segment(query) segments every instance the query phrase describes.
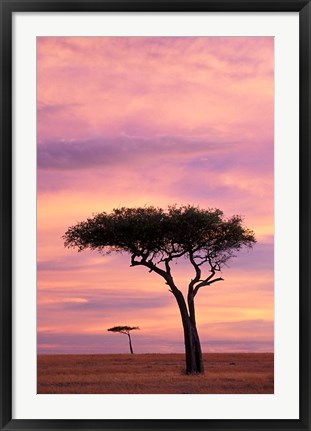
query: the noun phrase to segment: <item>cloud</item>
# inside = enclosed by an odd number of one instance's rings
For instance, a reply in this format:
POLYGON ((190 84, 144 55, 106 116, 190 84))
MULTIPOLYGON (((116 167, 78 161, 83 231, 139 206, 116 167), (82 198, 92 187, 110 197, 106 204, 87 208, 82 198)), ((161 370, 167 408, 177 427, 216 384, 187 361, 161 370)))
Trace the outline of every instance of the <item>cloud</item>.
POLYGON ((39 101, 37 104, 37 111, 38 115, 45 115, 62 114, 69 111, 70 112, 73 107, 79 106, 79 104, 75 103, 60 104, 50 103, 39 101))
POLYGON ((94 297, 88 297, 83 301, 70 301, 66 299, 61 301, 44 304, 42 304, 42 312, 46 312, 53 309, 57 308, 58 311, 66 312, 70 310, 77 312, 82 311, 88 312, 89 311, 98 311, 101 313, 116 311, 122 312, 123 309, 134 311, 139 309, 142 313, 145 309, 164 307, 170 300, 170 298, 164 295, 156 296, 151 295, 148 297, 129 296, 127 293, 123 296, 112 298, 106 297, 102 298, 94 297))
POLYGON ((263 340, 265 341, 257 340, 245 340, 244 338, 232 340, 225 338, 223 339, 203 341, 202 344, 203 351, 214 353, 213 352, 221 353, 224 352, 237 352, 235 353, 244 352, 274 352, 274 344, 273 340, 263 340))
MULTIPOLYGON (((106 329, 99 334, 67 333, 54 333, 46 331, 38 331, 38 353, 79 353, 129 353, 128 341, 123 335, 107 333, 106 329)), ((144 328, 141 331, 133 332, 131 336, 135 353, 166 353, 183 352, 184 349, 182 337, 178 340, 171 338, 167 338, 154 334, 144 334, 144 328)))
POLYGON ((269 334, 270 338, 273 339, 274 322, 270 320, 258 319, 245 319, 247 320, 218 322, 212 323, 204 324, 204 327, 207 331, 210 334, 211 338, 215 338, 215 334, 225 332, 231 334, 238 333, 239 336, 242 333, 247 336, 247 339, 251 338, 255 339, 257 337, 261 334, 269 334))
MULTIPOLYGON (((38 331, 38 353, 54 353, 52 354, 71 353, 89 354, 100 353, 104 354, 111 353, 129 353, 127 339, 118 334, 110 334, 103 330, 101 334, 65 333, 54 333, 46 331, 38 331)), ((143 329, 132 334, 132 339, 135 353, 184 353, 184 344, 181 332, 179 339, 171 335, 164 337, 155 333, 146 333, 143 329)), ((214 352, 273 352, 274 347, 272 340, 246 340, 242 338, 233 340, 229 338, 215 340, 202 340, 202 345, 203 353, 214 352)))
POLYGON ((38 125, 38 133, 40 140, 55 137, 70 138, 103 134, 147 130, 157 133, 171 134, 179 128, 190 129, 205 127, 214 128, 235 137, 248 135, 254 137, 263 134, 273 136, 273 38, 166 38, 104 38, 70 38, 39 38, 38 43, 38 100, 56 106, 72 106, 76 118, 69 119, 61 112, 50 121, 45 117, 38 125))
POLYGON ((80 312, 78 311, 89 312, 110 312, 126 310, 130 310, 134 311, 139 310, 142 312, 147 309, 164 307, 171 303, 171 296, 164 294, 145 291, 145 292, 138 290, 133 291, 126 289, 122 292, 118 290, 112 290, 106 287, 101 290, 92 288, 85 286, 85 288, 79 290, 79 296, 75 295, 67 289, 63 291, 50 289, 47 291, 39 291, 38 302, 40 305, 40 313, 55 312, 61 313, 67 311, 80 312), (71 299, 70 292, 72 296, 71 299))
MULTIPOLYGON (((224 73, 236 77, 257 77, 272 72, 271 63, 273 64, 273 37, 236 37, 232 38, 226 37, 94 37, 90 38, 64 37, 40 37, 38 41, 38 51, 40 60, 51 67, 60 65, 80 68, 87 67, 86 58, 90 59, 90 48, 92 52, 92 59, 99 67, 110 62, 111 67, 106 72, 119 66, 120 71, 139 65, 141 57, 147 60, 145 67, 151 66, 156 67, 162 64, 178 68, 180 64, 188 67, 224 73), (122 55, 123 63, 119 62, 122 55)), ((192 79, 190 73, 188 79, 192 79)))
POLYGON ((112 257, 100 255, 99 259, 94 256, 94 254, 88 253, 75 253, 71 255, 67 255, 49 260, 42 260, 38 259, 37 264, 37 270, 39 273, 46 272, 65 272, 76 271, 82 268, 102 268, 108 264, 110 264, 110 266, 114 266, 112 262, 112 257))
MULTIPOLYGON (((173 158, 175 161, 179 159, 184 160, 221 151, 225 144, 217 142, 209 142, 201 138, 195 137, 170 136, 138 137, 122 135, 124 136, 102 137, 96 139, 83 141, 74 139, 70 141, 65 140, 53 141, 49 141, 42 143, 38 146, 38 165, 39 169, 57 169, 61 170, 84 169, 99 166, 108 166, 131 162, 136 163, 141 160, 145 162, 146 160, 150 161, 173 158)), ((235 145, 232 142, 231 147, 235 145)))
POLYGON ((251 250, 244 250, 238 253, 237 257, 228 262, 228 266, 233 268, 237 271, 240 271, 246 268, 251 268, 251 270, 257 273, 262 271, 266 274, 273 273, 274 267, 274 247, 273 242, 267 243, 261 242, 257 242, 251 250))

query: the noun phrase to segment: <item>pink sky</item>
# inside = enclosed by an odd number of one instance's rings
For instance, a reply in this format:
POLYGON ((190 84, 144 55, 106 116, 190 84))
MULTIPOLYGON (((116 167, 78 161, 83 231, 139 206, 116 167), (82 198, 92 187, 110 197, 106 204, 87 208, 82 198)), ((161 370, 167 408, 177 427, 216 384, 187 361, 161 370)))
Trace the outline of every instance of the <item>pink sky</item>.
MULTIPOLYGON (((92 251, 79 252, 64 248, 62 236, 68 227, 96 213, 122 206, 189 204, 222 209, 227 216, 239 214, 244 216, 246 225, 255 231, 257 242, 253 250, 242 252, 223 271, 224 281, 201 289, 197 297, 197 320, 203 351, 273 351, 273 320, 274 316, 273 281, 273 197, 274 181, 273 164, 274 106, 274 41, 268 37, 112 37, 42 37, 37 39, 38 245, 38 353, 128 353, 128 344, 124 336, 107 332, 107 328, 116 325, 140 326, 141 330, 133 333, 134 350, 138 352, 183 352, 183 337, 178 308, 162 279, 143 268, 130 268, 129 255, 111 255, 104 257, 92 251)), ((186 262, 182 261, 175 268, 180 288, 184 290, 192 274, 186 262)))

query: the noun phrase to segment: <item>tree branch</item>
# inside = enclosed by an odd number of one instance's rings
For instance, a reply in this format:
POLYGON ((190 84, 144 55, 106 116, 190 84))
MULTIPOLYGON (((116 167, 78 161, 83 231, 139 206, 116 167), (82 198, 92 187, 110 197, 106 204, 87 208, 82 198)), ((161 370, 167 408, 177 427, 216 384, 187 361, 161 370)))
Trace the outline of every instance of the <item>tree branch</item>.
POLYGON ((210 285, 218 281, 223 281, 225 280, 221 277, 219 277, 209 282, 208 285, 210 285))
POLYGON ((188 288, 188 292, 191 293, 195 284, 200 281, 201 274, 201 270, 199 266, 200 265, 195 262, 195 259, 192 251, 190 252, 189 253, 189 259, 195 270, 195 278, 190 281, 188 288))
POLYGON ((164 262, 166 258, 167 259, 172 260, 175 258, 179 258, 188 253, 188 251, 186 250, 182 250, 182 251, 178 253, 177 250, 176 251, 172 245, 172 251, 169 251, 165 249, 160 249, 161 253, 162 253, 162 257, 159 262, 164 262), (168 257, 163 257, 166 255, 168 257))
POLYGON ((219 277, 215 279, 211 279, 214 277, 215 273, 215 271, 213 271, 213 273, 208 277, 204 280, 203 280, 198 284, 197 285, 194 289, 193 295, 195 296, 200 288, 204 286, 207 286, 219 281, 223 281, 224 279, 220 277, 219 277))
POLYGON ((172 259, 165 259, 164 263, 165 261, 165 265, 166 271, 171 277, 171 268, 169 264, 169 261, 172 259))
POLYGON ((171 270, 169 265, 169 261, 165 261, 166 270, 164 270, 158 267, 150 260, 142 259, 139 261, 135 260, 136 254, 131 255, 131 266, 146 266, 150 271, 151 272, 153 271, 161 276, 166 282, 170 287, 173 292, 173 293, 177 291, 178 290, 174 283, 173 278, 171 274, 171 270))
POLYGON ((207 262, 209 260, 209 256, 201 257, 203 256, 196 255, 198 256, 193 256, 194 259, 199 259, 202 261, 196 264, 199 266, 200 266, 207 262))

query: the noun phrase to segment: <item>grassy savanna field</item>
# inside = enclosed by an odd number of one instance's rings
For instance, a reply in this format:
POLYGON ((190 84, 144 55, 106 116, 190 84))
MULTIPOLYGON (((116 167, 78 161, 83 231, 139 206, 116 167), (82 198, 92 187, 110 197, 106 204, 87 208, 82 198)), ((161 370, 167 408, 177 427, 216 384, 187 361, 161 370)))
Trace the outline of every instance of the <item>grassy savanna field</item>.
POLYGON ((67 355, 38 355, 38 382, 37 393, 42 394, 96 394, 229 394, 270 394, 274 392, 274 353, 209 353, 204 355, 205 375, 184 375, 185 363, 184 354, 143 354, 67 355))

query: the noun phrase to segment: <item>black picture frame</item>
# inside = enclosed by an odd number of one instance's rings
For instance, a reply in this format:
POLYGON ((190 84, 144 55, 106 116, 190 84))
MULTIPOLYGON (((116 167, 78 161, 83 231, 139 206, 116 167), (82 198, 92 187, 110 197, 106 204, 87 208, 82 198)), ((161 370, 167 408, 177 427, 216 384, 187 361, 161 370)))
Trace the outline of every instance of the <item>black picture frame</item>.
POLYGON ((311 306, 310 299, 310 181, 311 173, 310 154, 311 86, 310 82, 311 72, 311 5, 309 0, 185 0, 176 1, 150 0, 146 1, 136 0, 80 0, 70 1, 20 0, 0 0, 1 24, 1 113, 0 125, 1 135, 0 149, 1 171, 1 237, 0 260, 1 287, 0 292, 1 321, 0 340, 0 420, 1 430, 46 430, 51 429, 64 430, 73 429, 93 430, 97 429, 110 430, 222 430, 311 430, 310 411, 311 404, 310 393, 311 386, 310 323, 311 306), (95 12, 99 11, 130 12, 231 12, 299 12, 299 30, 300 104, 299 147, 300 211, 300 272, 299 276, 300 290, 299 296, 300 306, 299 314, 300 332, 299 338, 300 346, 300 364, 299 391, 300 418, 296 420, 179 420, 52 420, 20 420, 12 419, 12 199, 12 16, 14 12, 95 12))

